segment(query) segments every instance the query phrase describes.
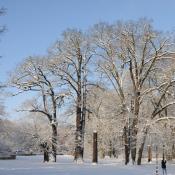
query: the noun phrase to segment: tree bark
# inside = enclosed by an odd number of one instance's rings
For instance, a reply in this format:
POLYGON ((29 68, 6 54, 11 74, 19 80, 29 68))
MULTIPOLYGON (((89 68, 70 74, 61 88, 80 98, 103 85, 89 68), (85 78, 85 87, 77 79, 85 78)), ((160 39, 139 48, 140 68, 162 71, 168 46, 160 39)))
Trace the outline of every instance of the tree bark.
POLYGON ((130 150, 129 141, 128 143, 129 139, 128 141, 129 137, 128 139, 128 133, 126 125, 124 128, 124 137, 125 151, 125 164, 126 166, 129 162, 130 150))
POLYGON ((138 125, 137 127, 138 123, 139 114, 140 104, 140 94, 139 90, 136 90, 134 100, 134 117, 133 122, 131 128, 131 155, 133 164, 134 164, 136 160, 137 146, 137 141, 138 125))
POLYGON ((42 149, 44 154, 44 158, 43 162, 48 162, 49 160, 49 144, 48 146, 47 142, 44 142, 40 144, 40 145, 42 149))
POLYGON ((135 163, 136 157, 137 147, 136 149, 137 145, 137 131, 138 133, 137 128, 138 119, 136 117, 133 122, 133 124, 131 128, 131 149, 130 147, 131 151, 131 156, 133 164, 135 163))
POLYGON ((137 165, 141 165, 141 162, 143 150, 144 146, 144 142, 142 142, 140 147, 138 151, 138 154, 137 165))
POLYGON ((49 161, 49 157, 48 150, 44 150, 44 162, 48 162, 49 161))
POLYGON ((95 130, 93 133, 93 161, 92 159, 93 163, 98 163, 98 146, 97 137, 97 133, 95 130))
POLYGON ((151 162, 152 160, 152 150, 151 145, 148 145, 148 162, 151 162))
POLYGON ((83 113, 82 112, 83 99, 81 98, 83 97, 82 90, 82 58, 81 51, 79 47, 77 50, 77 53, 78 66, 77 75, 77 95, 76 118, 76 128, 75 145, 75 155, 74 160, 78 161, 76 160, 81 159, 79 160, 83 161, 83 151, 84 153, 83 144, 83 138, 84 138, 83 134, 84 120, 82 116, 83 113))
POLYGON ((76 124, 76 129, 75 144, 75 149, 74 160, 83 159, 83 154, 82 139, 82 123, 81 118, 82 120, 81 115, 82 114, 81 107, 81 97, 82 96, 78 97, 77 109, 76 124))
POLYGON ((52 153, 52 159, 54 159, 50 161, 56 162, 57 148, 57 127, 56 123, 53 123, 52 126, 52 150, 51 155, 52 153))
POLYGON ((172 148, 172 158, 175 159, 175 145, 173 143, 172 148))
POLYGON ((144 147, 147 135, 148 131, 148 127, 146 127, 144 132, 143 139, 139 148, 138 153, 137 165, 141 165, 141 161, 144 147))

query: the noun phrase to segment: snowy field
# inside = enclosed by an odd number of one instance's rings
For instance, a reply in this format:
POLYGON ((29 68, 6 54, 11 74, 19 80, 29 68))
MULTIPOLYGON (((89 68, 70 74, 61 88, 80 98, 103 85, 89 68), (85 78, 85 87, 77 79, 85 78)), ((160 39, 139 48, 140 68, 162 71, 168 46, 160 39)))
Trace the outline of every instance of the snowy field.
MULTIPOLYGON (((155 175, 155 168, 156 166, 154 162, 150 164, 146 163, 142 163, 144 164, 140 166, 136 166, 130 165, 126 166, 117 160, 113 159, 114 160, 108 159, 99 161, 99 164, 95 165, 88 161, 82 164, 77 164, 73 162, 73 157, 69 156, 58 156, 57 161, 57 163, 42 163, 42 156, 21 156, 14 160, 0 160, 0 175, 155 175)), ((175 175, 175 164, 171 163, 167 164, 168 175, 175 175)), ((161 169, 159 164, 159 175, 162 175, 161 169)), ((160 165, 160 160, 159 163, 160 165)))

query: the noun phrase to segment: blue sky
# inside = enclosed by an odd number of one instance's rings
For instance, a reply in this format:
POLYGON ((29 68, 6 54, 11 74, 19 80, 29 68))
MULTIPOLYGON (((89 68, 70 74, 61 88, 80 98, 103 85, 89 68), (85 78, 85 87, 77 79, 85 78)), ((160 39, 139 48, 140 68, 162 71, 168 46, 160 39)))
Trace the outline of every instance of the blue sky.
MULTIPOLYGON (((2 59, 0 61, 0 81, 4 81, 8 78, 7 73, 13 70, 25 57, 37 55, 43 55, 47 53, 47 49, 60 37, 62 32, 67 28, 77 28, 85 30, 94 24, 103 21, 111 23, 120 20, 136 20, 143 17, 147 17, 149 19, 153 19, 153 24, 157 30, 170 31, 175 30, 175 9, 174 11, 175 4, 175 0, 0 0, 0 7, 5 7, 7 11, 6 15, 0 17, 0 25, 6 25, 8 30, 2 35, 0 37, 0 55, 2 55, 2 59)), ((17 104, 21 103, 21 97, 11 99, 9 97, 6 102, 10 116, 17 115, 17 114, 12 113, 17 104)))

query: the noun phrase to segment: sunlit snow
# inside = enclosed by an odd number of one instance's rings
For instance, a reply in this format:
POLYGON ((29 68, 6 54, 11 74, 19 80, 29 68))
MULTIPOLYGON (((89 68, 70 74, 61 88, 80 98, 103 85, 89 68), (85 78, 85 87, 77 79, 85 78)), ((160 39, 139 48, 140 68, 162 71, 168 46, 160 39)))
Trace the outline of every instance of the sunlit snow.
MULTIPOLYGON (((135 165, 129 165, 125 166, 123 162, 121 160, 117 159, 110 159, 100 160, 98 164, 97 165, 93 165, 90 160, 86 160, 83 164, 77 164, 73 161, 73 157, 71 156, 58 156, 57 158, 57 162, 55 163, 43 163, 42 161, 43 157, 41 156, 21 156, 14 160, 0 160, 0 175, 155 175, 156 170, 156 166, 154 161, 151 163, 143 162, 143 165, 139 166, 135 165)), ((175 175, 175 165, 173 162, 169 163, 168 161, 167 166, 168 175, 175 175)), ((162 173, 160 165, 159 164, 159 175, 162 175, 162 173)), ((160 160, 159 163, 160 164, 160 160)))

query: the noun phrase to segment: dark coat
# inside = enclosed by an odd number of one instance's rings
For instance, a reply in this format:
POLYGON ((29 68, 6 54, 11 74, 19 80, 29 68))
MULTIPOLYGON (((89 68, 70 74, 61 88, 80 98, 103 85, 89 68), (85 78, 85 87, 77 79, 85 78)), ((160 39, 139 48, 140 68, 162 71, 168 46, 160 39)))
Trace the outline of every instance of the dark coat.
POLYGON ((162 160, 161 163, 161 167, 164 169, 166 169, 166 160, 162 160))

